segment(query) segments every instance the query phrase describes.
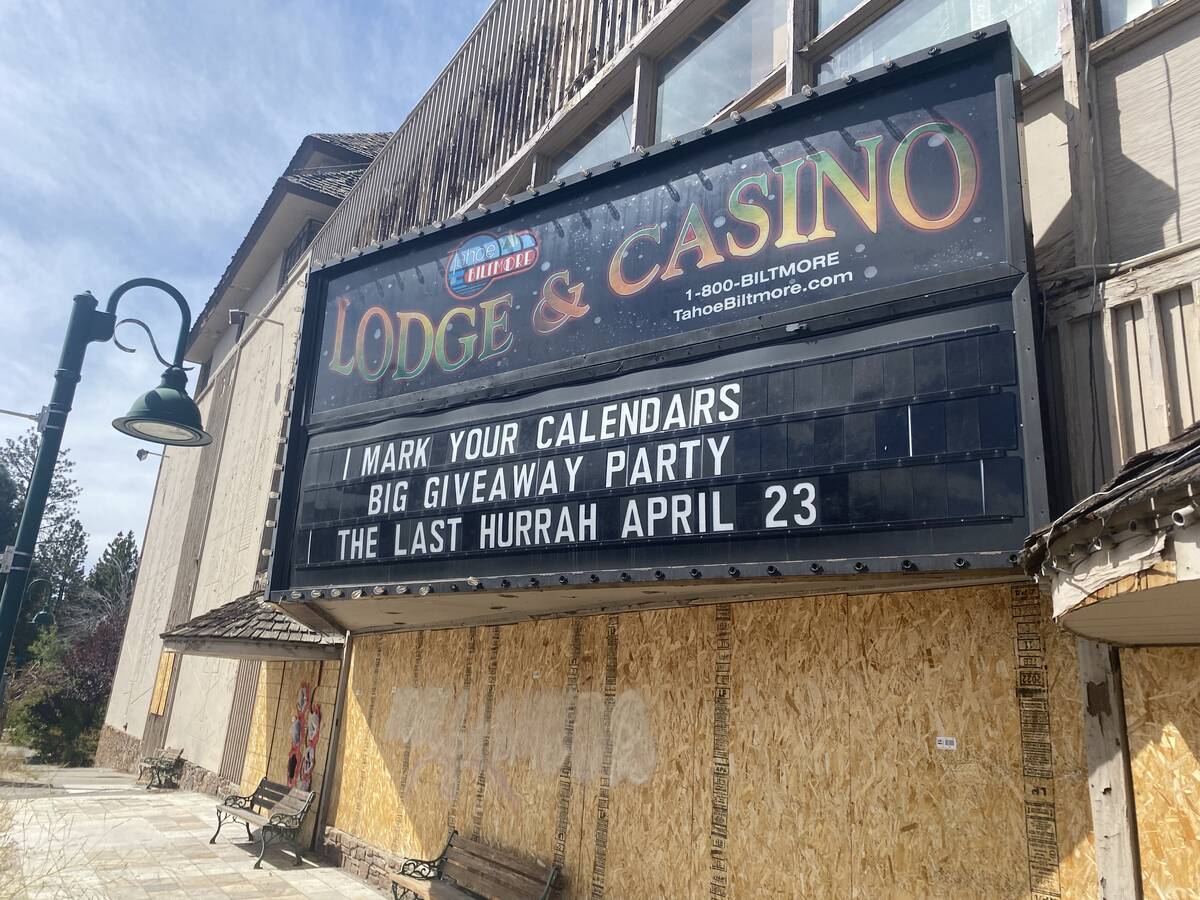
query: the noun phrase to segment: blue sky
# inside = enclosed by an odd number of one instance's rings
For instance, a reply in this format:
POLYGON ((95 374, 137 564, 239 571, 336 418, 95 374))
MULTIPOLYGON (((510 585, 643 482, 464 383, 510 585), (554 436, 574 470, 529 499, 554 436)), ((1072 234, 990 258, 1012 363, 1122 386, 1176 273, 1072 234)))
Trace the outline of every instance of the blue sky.
MULTIPOLYGON (((197 314, 303 135, 316 131, 393 131, 475 25, 488 3, 483 0, 352 2, 213 0, 59 2, 0 0, 5 32, 0 62, 0 297, 4 312, 0 336, 7 364, 0 379, 0 408, 36 412, 47 400, 73 295, 90 289, 102 304, 116 284, 138 275, 163 278, 181 289, 197 314)), ((65 439, 82 486, 81 515, 94 556, 116 532, 132 528, 141 540, 155 481, 156 460, 136 461, 137 442, 116 432, 109 425, 140 393, 156 385, 160 370, 141 335, 127 325, 122 342, 142 348, 131 357, 109 344, 91 346, 65 439)), ((166 297, 138 290, 122 301, 120 314, 147 319, 164 351, 173 346, 179 317, 166 297)), ((23 432, 24 421, 0 415, 0 440, 23 432)))

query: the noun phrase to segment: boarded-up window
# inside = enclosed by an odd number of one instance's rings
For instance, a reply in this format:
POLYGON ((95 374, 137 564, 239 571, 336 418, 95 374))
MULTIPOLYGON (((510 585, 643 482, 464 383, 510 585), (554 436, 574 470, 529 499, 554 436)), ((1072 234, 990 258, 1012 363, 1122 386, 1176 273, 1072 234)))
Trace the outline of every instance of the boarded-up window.
POLYGON ((1173 437, 1198 420, 1200 409, 1200 328, 1192 286, 1186 286, 1158 295, 1157 299, 1163 339, 1170 418, 1170 433, 1173 437))
POLYGON ((171 677, 176 652, 164 650, 161 654, 150 704, 149 714, 160 716, 165 715, 171 677))
POLYGON ((1147 420, 1146 389, 1150 383, 1149 344, 1145 317, 1141 302, 1137 301, 1112 309, 1113 346, 1114 352, 1113 365, 1117 391, 1122 452, 1124 460, 1149 447, 1150 425, 1147 420))

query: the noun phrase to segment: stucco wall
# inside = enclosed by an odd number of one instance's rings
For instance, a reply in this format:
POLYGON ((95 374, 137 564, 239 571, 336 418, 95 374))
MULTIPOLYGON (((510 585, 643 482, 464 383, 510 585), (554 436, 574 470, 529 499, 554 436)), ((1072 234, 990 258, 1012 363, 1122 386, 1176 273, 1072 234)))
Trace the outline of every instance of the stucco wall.
MULTIPOLYGON (((252 591, 260 558, 260 542, 272 482, 275 451, 283 419, 303 292, 295 280, 267 313, 285 323, 283 327, 251 320, 231 364, 237 368, 191 613, 195 616, 252 591)), ((220 771, 237 671, 237 661, 185 656, 182 660, 167 737, 168 745, 184 747, 188 758, 211 771, 220 771)))
POLYGON ((304 292, 297 279, 269 311, 270 318, 283 322, 283 326, 261 322, 248 324, 237 358, 237 375, 225 433, 212 508, 200 566, 192 614, 197 615, 251 591, 260 561, 260 539, 267 514, 268 496, 272 486, 273 469, 293 365, 295 341, 304 292))
POLYGON ((1064 103, 1061 91, 1055 91, 1025 106, 1022 132, 1028 181, 1027 194, 1034 243, 1039 255, 1048 254, 1052 260, 1038 262, 1043 268, 1060 269, 1074 264, 1059 248, 1065 242, 1073 247, 1072 238, 1070 166, 1067 147, 1068 140, 1064 114, 1064 103))
MULTIPOLYGON (((162 646, 159 636, 165 627, 180 557, 180 541, 189 513, 200 456, 196 449, 167 447, 161 466, 145 539, 134 596, 106 717, 106 724, 140 738, 147 714, 162 646)), ((206 394, 198 400, 202 416, 206 416, 210 404, 206 394)))

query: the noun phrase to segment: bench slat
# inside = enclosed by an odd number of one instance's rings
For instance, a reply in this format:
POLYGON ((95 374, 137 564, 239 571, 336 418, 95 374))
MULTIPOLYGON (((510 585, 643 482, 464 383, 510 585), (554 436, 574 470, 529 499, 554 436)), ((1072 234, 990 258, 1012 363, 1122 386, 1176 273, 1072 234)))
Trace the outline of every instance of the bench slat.
POLYGON ((528 890, 535 887, 539 890, 544 886, 549 874, 548 872, 541 876, 534 876, 468 853, 460 848, 451 848, 446 855, 446 860, 468 870, 475 871, 485 876, 521 890, 528 890))
POLYGON ((481 843, 455 834, 451 842, 449 854, 456 849, 477 858, 494 864, 534 880, 543 886, 550 875, 550 868, 534 863, 527 862, 481 843))
POLYGON ((533 880, 496 866, 489 870, 476 865, 470 865, 448 857, 443 864, 443 874, 465 888, 492 900, 528 900, 540 897, 545 883, 539 884, 533 880))
POLYGON ((268 823, 268 818, 257 814, 249 810, 221 805, 218 809, 236 818, 247 821, 255 825, 261 826, 268 823))
POLYGON ((477 900, 471 894, 447 882, 441 881, 431 881, 403 875, 398 873, 392 873, 391 880, 401 888, 411 891, 419 896, 428 900, 477 900))

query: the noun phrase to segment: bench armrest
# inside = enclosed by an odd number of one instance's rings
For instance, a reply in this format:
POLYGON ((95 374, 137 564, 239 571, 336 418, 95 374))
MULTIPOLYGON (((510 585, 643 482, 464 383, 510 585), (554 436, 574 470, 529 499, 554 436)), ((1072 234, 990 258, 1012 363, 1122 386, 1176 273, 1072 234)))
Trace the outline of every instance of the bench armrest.
POLYGON ((457 834, 456 830, 450 830, 442 850, 438 857, 433 859, 404 859, 399 869, 399 874, 414 877, 433 880, 440 877, 441 869, 454 836, 457 834))
POLYGON ((442 860, 439 858, 432 860, 405 859, 399 868, 399 874, 419 878, 433 880, 440 877, 441 864, 442 860))
POLYGON ((275 813, 270 816, 268 822, 269 825, 287 829, 298 829, 302 821, 302 815, 294 815, 279 813, 275 813))
POLYGON ((233 808, 239 808, 246 809, 250 808, 253 799, 253 795, 227 795, 223 801, 223 805, 233 808))

